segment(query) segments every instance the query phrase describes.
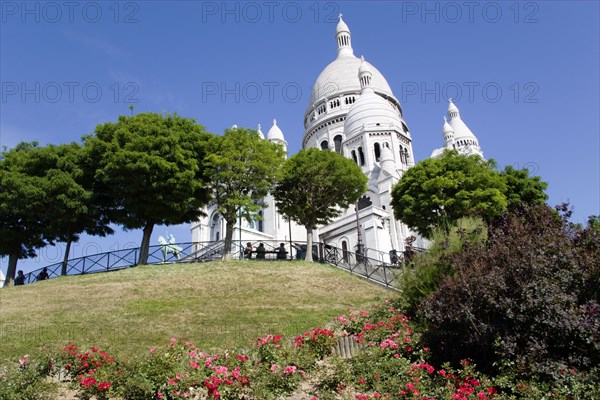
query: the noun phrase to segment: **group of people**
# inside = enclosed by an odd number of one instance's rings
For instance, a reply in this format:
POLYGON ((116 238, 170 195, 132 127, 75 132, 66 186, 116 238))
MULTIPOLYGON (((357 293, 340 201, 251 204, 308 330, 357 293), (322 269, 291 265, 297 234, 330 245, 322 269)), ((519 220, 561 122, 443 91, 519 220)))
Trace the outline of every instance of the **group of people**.
MULTIPOLYGON (((14 279, 14 286, 20 286, 25 284, 25 276, 22 270, 19 270, 16 277, 14 279)), ((49 278, 49 274, 48 273, 47 268, 43 268, 41 272, 37 275, 37 281, 41 281, 45 280, 49 278)))
MULTIPOLYGON (((247 242, 246 246, 244 249, 244 258, 248 259, 252 258, 252 254, 256 252, 256 259, 264 259, 267 252, 266 248, 262 242, 257 246, 256 250, 253 249, 251 242, 247 242)), ((277 260, 285 260, 287 257, 287 252, 284 243, 280 243, 280 245, 275 251, 277 260)))

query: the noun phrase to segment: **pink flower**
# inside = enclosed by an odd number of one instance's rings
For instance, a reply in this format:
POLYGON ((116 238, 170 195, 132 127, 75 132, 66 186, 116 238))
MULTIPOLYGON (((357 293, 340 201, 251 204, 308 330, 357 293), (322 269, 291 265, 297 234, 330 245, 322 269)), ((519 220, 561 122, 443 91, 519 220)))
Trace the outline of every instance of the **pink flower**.
POLYGON ((100 382, 97 387, 99 391, 100 390, 108 390, 110 388, 111 384, 108 382, 100 382))
POLYGON ((297 367, 295 366, 286 366, 284 370, 284 374, 287 375, 291 375, 296 372, 297 367))
POLYGON ((221 375, 227 375, 228 372, 228 368, 224 366, 217 366, 213 367, 213 372, 214 370, 216 374, 221 375))
POLYGON ((270 370, 274 372, 275 370, 279 368, 279 365, 275 363, 271 365, 270 370))
POLYGON ((23 358, 19 359, 19 361, 18 361, 20 366, 23 367, 29 360, 29 355, 24 355, 23 358))

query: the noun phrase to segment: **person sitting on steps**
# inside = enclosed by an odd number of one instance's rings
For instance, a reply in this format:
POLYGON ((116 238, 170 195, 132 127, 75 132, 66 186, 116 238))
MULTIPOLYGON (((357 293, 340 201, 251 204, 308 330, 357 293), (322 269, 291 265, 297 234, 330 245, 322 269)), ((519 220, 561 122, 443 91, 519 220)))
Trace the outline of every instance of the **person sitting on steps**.
POLYGON ((22 270, 19 270, 17 275, 14 280, 14 286, 18 286, 26 284, 25 283, 25 277, 22 270))
POLYGON ((287 254, 284 243, 280 243, 280 245, 278 249, 277 250, 277 257, 275 257, 279 260, 284 260, 287 258, 287 254))
POLYGON ((256 251, 256 259, 265 259, 265 256, 266 250, 262 242, 261 242, 257 248, 256 251))
POLYGON ((249 259, 252 257, 253 249, 251 242, 247 242, 246 246, 244 249, 244 258, 249 259))
POLYGON ((43 268, 43 270, 39 273, 37 277, 37 281, 41 281, 45 280, 49 278, 49 275, 47 271, 47 268, 43 268))

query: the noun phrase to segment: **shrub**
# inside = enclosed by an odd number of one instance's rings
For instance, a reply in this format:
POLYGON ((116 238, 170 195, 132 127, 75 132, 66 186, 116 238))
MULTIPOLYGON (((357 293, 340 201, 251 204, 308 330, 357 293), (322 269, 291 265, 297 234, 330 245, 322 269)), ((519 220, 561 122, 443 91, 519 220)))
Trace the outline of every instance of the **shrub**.
POLYGON ((74 386, 78 388, 83 399, 88 399, 94 396, 99 400, 107 399, 118 384, 120 372, 114 358, 109 355, 105 352, 95 347, 90 348, 88 351, 82 352, 73 344, 65 346, 60 356, 57 358, 55 366, 62 372, 66 373, 71 379, 74 386))
POLYGON ((597 276, 589 271, 599 268, 585 254, 598 254, 598 240, 587 253, 577 249, 578 232, 573 233, 564 219, 547 206, 531 206, 503 216, 489 228, 489 238, 485 244, 468 243, 463 250, 451 256, 451 266, 456 273, 443 279, 438 289, 419 306, 419 310, 427 320, 429 327, 424 337, 436 355, 435 361, 451 360, 455 363, 464 358, 471 357, 487 372, 514 372, 518 378, 537 376, 549 381, 558 380, 560 371, 573 367, 584 372, 600 362, 600 309, 595 299, 581 291, 582 287, 598 286, 597 276))
POLYGON ((16 363, 0 367, 0 399, 5 400, 47 400, 54 399, 57 388, 57 384, 47 380, 51 367, 51 361, 32 362, 27 354, 16 363))
POLYGON ((402 272, 398 277, 398 287, 402 292, 401 300, 403 310, 413 318, 418 318, 416 312, 418 304, 426 297, 435 291, 444 277, 455 274, 450 259, 451 255, 461 251, 466 244, 474 244, 483 242, 487 237, 487 229, 482 219, 476 218, 462 218, 455 223, 457 224, 448 230, 440 228, 435 229, 432 236, 432 243, 429 251, 415 255, 412 262, 404 266, 402 272))

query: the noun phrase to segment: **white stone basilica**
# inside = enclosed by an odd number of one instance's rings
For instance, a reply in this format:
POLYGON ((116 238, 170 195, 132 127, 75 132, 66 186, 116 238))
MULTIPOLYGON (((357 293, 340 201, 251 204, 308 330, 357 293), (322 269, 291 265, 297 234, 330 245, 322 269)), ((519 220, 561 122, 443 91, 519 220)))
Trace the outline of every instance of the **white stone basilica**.
MULTIPOLYGON (((403 251, 406 237, 416 234, 394 217, 391 205, 391 189, 407 169, 414 165, 411 134, 403 117, 402 108, 383 75, 363 58, 357 58, 352 50, 350 30, 341 17, 336 29, 337 56, 319 75, 313 87, 311 98, 304 116, 303 148, 330 149, 354 160, 368 177, 368 190, 357 204, 344 211, 341 216, 328 225, 319 227, 314 233, 315 240, 345 250, 354 252, 361 246, 365 256, 389 262, 389 250, 403 251)), ((273 199, 265 199, 269 206, 262 211, 255 222, 242 221, 241 229, 236 226, 234 241, 246 242, 271 241, 284 242, 287 248, 290 242, 305 242, 307 233, 304 228, 288 222, 277 212, 273 199)), ((483 156, 476 137, 461 119, 457 107, 450 101, 448 111, 448 120, 443 126, 444 147, 434 151, 431 157, 437 157, 446 149, 456 149, 463 154, 476 154, 483 156)), ((192 225, 192 242, 217 241, 224 238, 225 223, 213 207, 208 207, 207 215, 192 225)), ((266 135, 266 140, 282 144, 287 150, 287 141, 274 120, 273 125, 266 135)), ((423 242, 419 238, 414 245, 423 246, 423 242)), ((258 133, 264 138, 259 124, 258 133)))

